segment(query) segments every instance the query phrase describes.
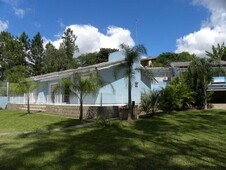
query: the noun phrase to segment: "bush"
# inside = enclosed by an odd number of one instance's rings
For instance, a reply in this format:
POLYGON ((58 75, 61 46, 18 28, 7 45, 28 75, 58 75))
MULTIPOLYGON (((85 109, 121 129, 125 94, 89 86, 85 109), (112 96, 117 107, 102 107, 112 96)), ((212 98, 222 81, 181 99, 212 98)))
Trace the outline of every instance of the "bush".
POLYGON ((181 80, 177 77, 164 89, 162 89, 160 96, 160 100, 159 107, 165 112, 171 112, 175 110, 184 110, 190 108, 194 102, 194 97, 193 99, 194 94, 188 86, 181 80))
POLYGON ((110 125, 110 121, 109 118, 108 118, 105 116, 101 115, 97 115, 95 121, 95 122, 98 126, 105 127, 110 125))
POLYGON ((158 100, 160 92, 156 90, 151 90, 147 92, 145 90, 141 97, 141 99, 140 110, 145 112, 147 114, 154 114, 156 112, 158 105, 158 100))

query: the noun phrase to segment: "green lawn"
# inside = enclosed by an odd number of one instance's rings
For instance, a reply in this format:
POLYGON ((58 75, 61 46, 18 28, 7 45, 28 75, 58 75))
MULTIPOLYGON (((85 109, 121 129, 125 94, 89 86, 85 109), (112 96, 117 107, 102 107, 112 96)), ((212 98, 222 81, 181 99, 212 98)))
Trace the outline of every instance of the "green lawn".
POLYGON ((27 114, 26 112, 18 111, 12 111, 0 110, 0 133, 5 132, 19 132, 24 131, 43 130, 48 130, 56 128, 61 128, 79 124, 79 121, 71 118, 67 118, 62 116, 58 116, 43 114, 39 113, 27 114))
POLYGON ((79 169, 85 170, 90 169, 125 169, 136 169, 140 170, 147 169, 226 169, 226 111, 190 111, 188 112, 180 112, 167 115, 163 114, 147 119, 142 119, 133 124, 129 124, 126 122, 116 121, 110 126, 105 128, 94 126, 63 132, 58 132, 47 134, 34 134, 10 137, 10 136, 0 137, 0 170, 9 169, 79 169))

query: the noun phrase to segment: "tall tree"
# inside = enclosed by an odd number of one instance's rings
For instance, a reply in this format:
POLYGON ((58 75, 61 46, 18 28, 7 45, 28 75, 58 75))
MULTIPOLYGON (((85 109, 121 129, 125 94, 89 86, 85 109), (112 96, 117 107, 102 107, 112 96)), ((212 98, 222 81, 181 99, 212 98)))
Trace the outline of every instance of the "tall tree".
POLYGON ((120 46, 124 53, 125 57, 124 59, 125 63, 121 65, 117 66, 115 70, 116 70, 115 74, 117 77, 117 72, 120 70, 124 69, 123 71, 125 76, 127 80, 128 90, 128 109, 130 110, 128 115, 128 119, 131 119, 132 117, 132 107, 131 109, 132 101, 132 93, 131 95, 132 87, 132 82, 135 74, 136 68, 134 68, 134 64, 139 61, 140 58, 142 54, 147 54, 146 48, 142 45, 138 45, 131 48, 128 46, 124 44, 121 44, 120 46))
POLYGON ((73 57, 75 52, 77 52, 79 50, 77 45, 75 45, 75 42, 77 38, 77 36, 75 36, 73 32, 69 27, 64 33, 62 37, 63 41, 60 45, 60 50, 64 49, 63 50, 65 51, 66 57, 64 62, 66 63, 66 69, 75 68, 77 65, 76 61, 73 57))
POLYGON ((5 73, 11 69, 18 66, 27 66, 26 53, 26 52, 23 48, 23 42, 17 36, 16 38, 11 35, 10 33, 6 32, 2 32, 0 35, 0 61, 1 69, 0 67, 1 73, 1 80, 3 80, 6 78, 5 73))
POLYGON ((224 43, 220 44, 222 45, 218 44, 217 43, 217 47, 213 46, 212 47, 212 52, 210 52, 206 51, 206 56, 208 56, 210 60, 213 64, 213 65, 217 65, 217 69, 215 70, 216 74, 220 75, 218 76, 223 75, 225 75, 225 71, 222 67, 221 64, 221 60, 226 60, 226 46, 225 48, 224 43))
POLYGON ((96 74, 90 74, 88 77, 84 78, 79 74, 75 74, 72 79, 66 79, 58 83, 58 86, 57 84, 52 92, 52 99, 54 102, 54 98, 55 94, 66 87, 69 87, 70 92, 71 92, 77 97, 78 97, 80 104, 80 114, 79 118, 82 122, 83 118, 83 102, 86 95, 95 93, 101 86, 102 84, 98 75, 96 74))
POLYGON ((32 67, 33 71, 33 75, 38 75, 42 74, 42 70, 44 63, 43 65, 44 50, 43 45, 43 41, 40 33, 38 32, 33 38, 31 42, 31 61, 33 66, 32 67))
POLYGON ((187 72, 184 73, 185 79, 187 82, 187 83, 194 92, 196 92, 196 98, 195 96, 197 106, 202 108, 207 109, 207 101, 208 97, 207 93, 208 85, 211 81, 213 76, 213 68, 211 64, 210 60, 209 60, 205 58, 197 58, 196 60, 192 61, 192 62, 188 68, 187 72))

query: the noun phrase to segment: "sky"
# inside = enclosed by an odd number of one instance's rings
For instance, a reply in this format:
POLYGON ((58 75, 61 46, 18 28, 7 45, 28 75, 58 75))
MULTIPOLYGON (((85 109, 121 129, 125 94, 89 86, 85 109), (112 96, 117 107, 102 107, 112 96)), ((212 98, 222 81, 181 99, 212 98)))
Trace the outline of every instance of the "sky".
POLYGON ((19 36, 22 32, 26 32, 32 40, 37 31, 41 33, 44 43, 51 42, 58 48, 61 41, 61 37, 63 33, 67 28, 71 28, 77 37, 76 44, 78 45, 80 52, 79 54, 98 51, 101 48, 119 48, 120 43, 124 43, 132 47, 137 44, 143 44, 147 49, 148 53, 147 57, 155 57, 164 52, 178 52, 186 51, 201 57, 205 56, 205 51, 211 51, 212 46, 226 42, 226 0, 0 0, 0 31, 7 31, 15 36, 19 36))

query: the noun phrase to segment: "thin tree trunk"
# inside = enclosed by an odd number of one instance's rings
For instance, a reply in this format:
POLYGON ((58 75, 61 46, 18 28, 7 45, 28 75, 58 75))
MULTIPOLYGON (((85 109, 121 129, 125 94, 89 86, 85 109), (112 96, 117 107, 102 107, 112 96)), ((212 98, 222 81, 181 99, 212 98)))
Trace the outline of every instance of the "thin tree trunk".
POLYGON ((83 102, 82 93, 80 96, 80 113, 79 120, 82 121, 83 119, 83 102))
POLYGON ((131 107, 132 98, 131 95, 131 87, 132 89, 131 84, 132 84, 131 81, 131 70, 128 77, 128 110, 129 108, 128 113, 128 120, 131 120, 133 115, 132 111, 133 113, 133 109, 131 107))
POLYGON ((27 111, 29 115, 30 113, 30 102, 29 93, 27 96, 27 111))
POLYGON ((204 110, 207 110, 207 92, 208 91, 204 90, 204 98, 205 96, 204 103, 204 110))

